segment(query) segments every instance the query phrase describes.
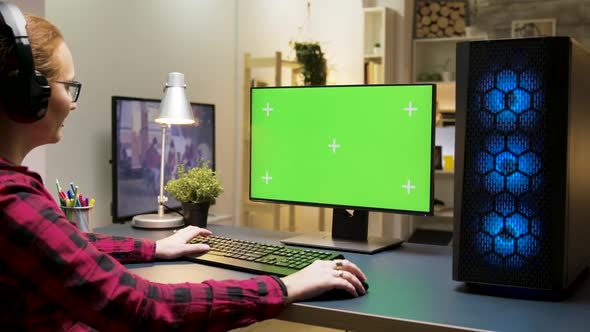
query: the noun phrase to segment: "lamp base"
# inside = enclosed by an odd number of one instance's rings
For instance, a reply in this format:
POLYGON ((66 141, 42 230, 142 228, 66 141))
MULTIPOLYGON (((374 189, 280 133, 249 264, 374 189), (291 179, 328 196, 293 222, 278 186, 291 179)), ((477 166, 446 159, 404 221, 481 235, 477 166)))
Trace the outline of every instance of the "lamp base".
POLYGON ((184 226, 184 221, 183 217, 179 215, 169 214, 165 214, 161 215, 157 214, 145 214, 141 215, 134 216, 131 222, 132 226, 137 228, 160 229, 172 228, 176 228, 184 226))

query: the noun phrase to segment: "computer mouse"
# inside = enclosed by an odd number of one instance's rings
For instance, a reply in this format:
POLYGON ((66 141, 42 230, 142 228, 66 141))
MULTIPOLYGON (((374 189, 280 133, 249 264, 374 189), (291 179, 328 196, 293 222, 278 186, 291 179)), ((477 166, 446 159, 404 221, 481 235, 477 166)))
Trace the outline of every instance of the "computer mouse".
MULTIPOLYGON (((312 299, 312 300, 323 301, 351 299, 355 297, 347 291, 343 289, 332 289, 312 299)), ((369 286, 367 282, 365 281, 361 281, 362 284, 366 292, 368 292, 369 286)))

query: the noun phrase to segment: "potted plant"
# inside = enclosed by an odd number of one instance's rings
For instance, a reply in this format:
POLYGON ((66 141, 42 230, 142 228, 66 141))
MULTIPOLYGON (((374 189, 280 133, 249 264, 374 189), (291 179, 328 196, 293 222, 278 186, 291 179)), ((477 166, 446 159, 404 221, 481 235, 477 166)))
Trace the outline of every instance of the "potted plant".
POLYGON ((377 43, 374 43, 374 49, 373 51, 374 55, 378 55, 377 56, 381 55, 381 44, 379 42, 375 42, 377 43))
POLYGON ((326 85, 327 69, 326 60, 318 42, 294 42, 292 44, 296 54, 297 62, 303 65, 304 85, 326 85))
POLYGON ((208 162, 199 162, 196 167, 186 170, 184 163, 177 166, 177 178, 169 180, 166 184, 164 189, 175 199, 181 202, 185 221, 185 224, 201 227, 206 227, 208 212, 210 205, 223 191, 222 186, 217 176, 216 172, 208 167, 208 162))

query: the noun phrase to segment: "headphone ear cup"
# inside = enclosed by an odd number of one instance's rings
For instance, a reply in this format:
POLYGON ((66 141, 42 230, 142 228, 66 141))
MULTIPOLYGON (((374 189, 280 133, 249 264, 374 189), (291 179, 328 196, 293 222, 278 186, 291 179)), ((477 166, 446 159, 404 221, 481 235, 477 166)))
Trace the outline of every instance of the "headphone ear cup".
POLYGON ((3 108, 12 120, 22 123, 32 123, 40 120, 46 115, 48 106, 48 101, 51 94, 51 88, 45 76, 39 72, 35 70, 35 74, 29 77, 28 87, 22 81, 22 77, 11 77, 6 79, 0 86, 2 90, 0 94, 3 108))
POLYGON ((31 119, 33 122, 39 120, 44 117, 47 112, 48 105, 48 101, 51 94, 51 89, 47 79, 44 75, 39 72, 40 71, 35 70, 34 76, 32 77, 31 84, 31 100, 30 109, 31 113, 26 117, 31 119))

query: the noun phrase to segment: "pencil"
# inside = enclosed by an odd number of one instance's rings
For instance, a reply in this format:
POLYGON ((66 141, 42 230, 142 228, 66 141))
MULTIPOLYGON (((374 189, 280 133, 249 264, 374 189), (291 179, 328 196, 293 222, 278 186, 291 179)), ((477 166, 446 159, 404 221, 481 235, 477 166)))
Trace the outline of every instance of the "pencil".
POLYGON ((75 186, 73 196, 74 202, 74 206, 81 206, 79 205, 80 201, 79 203, 78 193, 79 187, 77 186, 75 186))

